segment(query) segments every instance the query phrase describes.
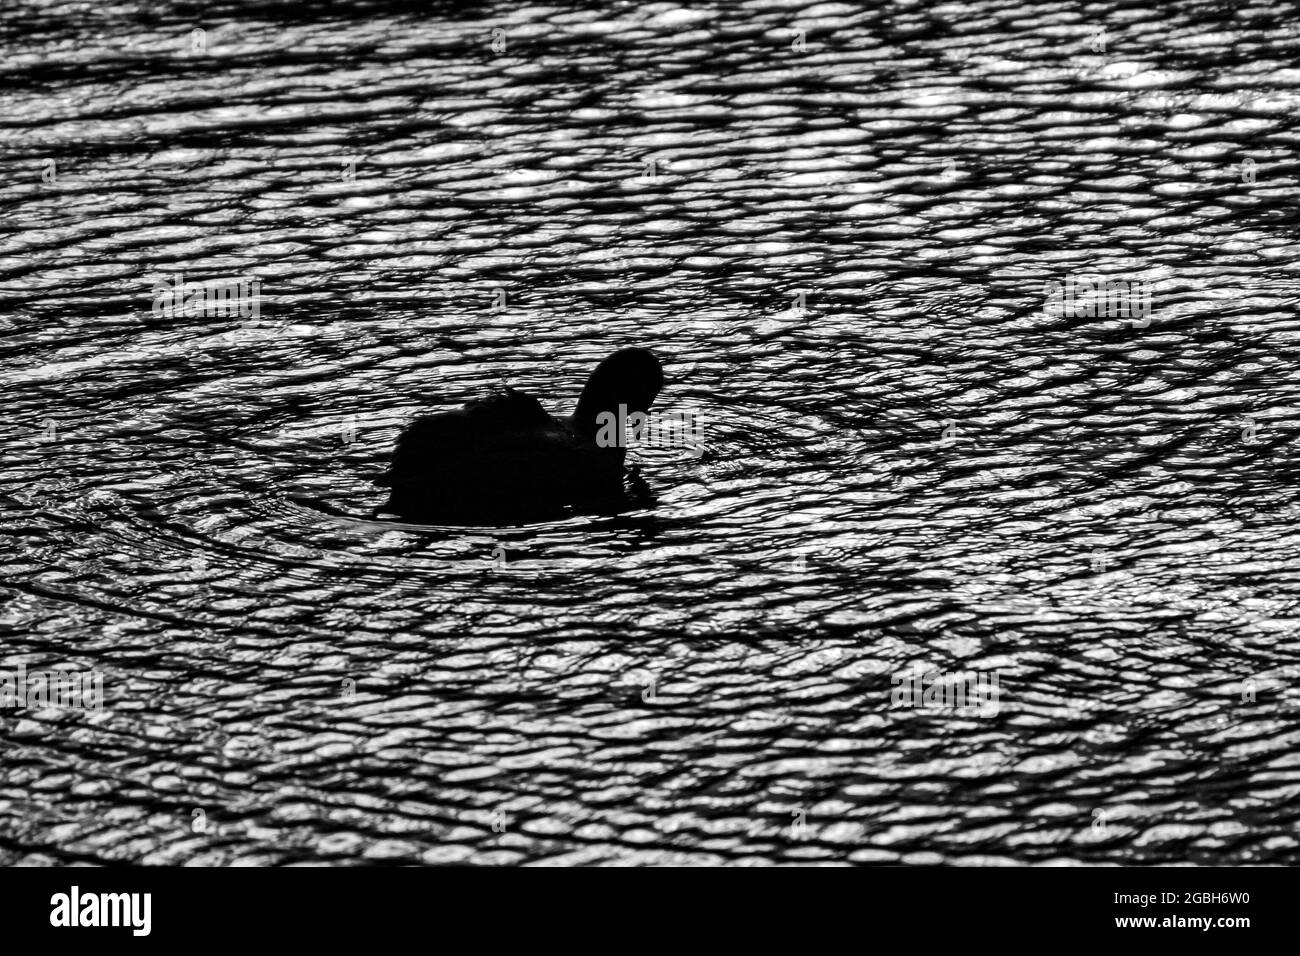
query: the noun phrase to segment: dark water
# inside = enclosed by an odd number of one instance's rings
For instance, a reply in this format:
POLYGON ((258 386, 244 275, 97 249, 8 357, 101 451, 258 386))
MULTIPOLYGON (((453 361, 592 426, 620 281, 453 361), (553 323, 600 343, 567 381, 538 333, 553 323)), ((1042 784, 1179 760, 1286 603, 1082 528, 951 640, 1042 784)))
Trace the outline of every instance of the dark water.
POLYGON ((611 5, 5 2, 0 17, 0 356, 5 438, 0 467, 3 666, 101 672, 103 711, 31 707, 0 711, 0 862, 1297 862, 1298 485, 1300 31, 1285 3, 974 3, 611 5), (628 514, 501 529, 426 529, 369 517, 384 495, 372 485, 402 422, 509 382, 567 413, 591 365, 616 347, 652 346, 667 366, 663 407, 696 409, 706 427, 704 455, 648 450, 641 469, 657 501, 628 514), (891 676, 920 661, 941 672, 996 672, 1002 696, 992 717, 893 706, 891 676), (262 280, 261 321, 152 313, 154 280, 175 272, 195 281, 246 274, 262 280), (1045 282, 1091 273, 1155 284, 1145 322, 1044 309, 1045 282))

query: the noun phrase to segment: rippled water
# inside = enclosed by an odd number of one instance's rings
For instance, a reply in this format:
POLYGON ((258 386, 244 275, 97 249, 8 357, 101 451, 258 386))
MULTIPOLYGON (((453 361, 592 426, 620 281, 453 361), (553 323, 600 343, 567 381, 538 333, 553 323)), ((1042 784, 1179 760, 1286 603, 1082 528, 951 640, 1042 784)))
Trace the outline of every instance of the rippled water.
POLYGON ((3 666, 102 672, 104 708, 0 710, 0 862, 1224 862, 1297 862, 1297 618, 1300 247, 1296 231, 1300 34, 1284 3, 826 3, 515 5, 399 2, 10 3, 0 15, 0 347, 6 435, 0 467, 3 666), (379 473, 403 422, 509 382, 567 413, 595 361, 626 344, 654 347, 667 367, 661 408, 696 410, 706 427, 703 456, 647 450, 640 469, 656 500, 627 514, 506 528, 423 528, 377 517, 379 473), (893 705, 893 676, 916 664, 999 675, 1001 697, 991 717, 893 705), (192 281, 247 275, 262 280, 261 320, 154 314, 154 281, 177 272, 192 281), (1045 283, 1091 274, 1154 282, 1153 311, 1144 322, 1045 308, 1045 283))

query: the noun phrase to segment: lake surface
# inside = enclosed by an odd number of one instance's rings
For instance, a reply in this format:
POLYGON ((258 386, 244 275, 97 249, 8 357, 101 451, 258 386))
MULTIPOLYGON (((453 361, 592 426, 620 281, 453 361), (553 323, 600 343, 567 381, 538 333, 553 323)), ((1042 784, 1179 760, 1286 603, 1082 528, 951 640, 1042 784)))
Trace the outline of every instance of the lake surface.
POLYGON ((1300 567, 1298 142, 1300 31, 1285 3, 774 3, 647 4, 22 2, 0 13, 0 429, 0 668, 99 674, 102 708, 21 706, 0 710, 0 863, 1297 863, 1300 567), (631 344, 655 349, 669 379, 658 406, 699 416, 703 448, 646 448, 637 457, 654 499, 624 513, 502 528, 417 527, 379 514, 378 475, 404 422, 510 383, 566 414, 598 359, 631 344), (160 277, 254 277, 261 283, 257 317, 154 309, 160 277), (975 712, 897 700, 900 673, 995 676, 994 704, 975 712), (1120 292, 1092 309, 1067 297, 1098 276, 1120 292))

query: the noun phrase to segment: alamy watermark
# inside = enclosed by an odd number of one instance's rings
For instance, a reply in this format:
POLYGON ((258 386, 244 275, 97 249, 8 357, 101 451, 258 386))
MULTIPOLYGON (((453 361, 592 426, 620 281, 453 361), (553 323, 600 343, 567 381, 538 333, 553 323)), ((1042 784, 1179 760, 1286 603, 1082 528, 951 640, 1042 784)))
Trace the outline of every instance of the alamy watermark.
POLYGON ((152 313, 157 316, 203 316, 210 317, 225 316, 256 320, 260 317, 261 293, 261 280, 253 277, 233 277, 188 283, 181 272, 154 282, 152 313))
POLYGON ((650 412, 638 412, 628 413, 626 405, 620 405, 617 413, 606 411, 598 414, 596 420, 598 428, 596 443, 598 447, 647 448, 687 448, 697 457, 703 450, 704 430, 701 418, 694 411, 650 412))
POLYGON ((999 712, 1000 690, 1000 672, 996 670, 989 672, 972 671, 944 673, 921 664, 914 664, 910 670, 896 672, 891 679, 894 688, 891 694, 891 705, 918 709, 922 712, 952 711, 961 716, 993 717, 999 712))
POLYGON ((116 893, 104 892, 81 892, 79 885, 73 884, 68 893, 55 893, 50 898, 51 910, 49 920, 50 926, 63 928, 94 927, 129 927, 135 937, 150 936, 152 893, 129 892, 116 893))
POLYGON ((1152 311, 1153 282, 1147 279, 1120 280, 1088 275, 1069 275, 1064 281, 1048 280, 1044 286, 1044 311, 1049 315, 1080 318, 1116 317, 1133 319, 1135 325, 1145 325, 1152 311))
POLYGON ((34 710, 50 708, 80 709, 98 712, 103 710, 103 673, 97 670, 81 671, 67 671, 57 670, 28 672, 25 665, 19 665, 15 671, 0 670, 0 709, 23 708, 34 710))

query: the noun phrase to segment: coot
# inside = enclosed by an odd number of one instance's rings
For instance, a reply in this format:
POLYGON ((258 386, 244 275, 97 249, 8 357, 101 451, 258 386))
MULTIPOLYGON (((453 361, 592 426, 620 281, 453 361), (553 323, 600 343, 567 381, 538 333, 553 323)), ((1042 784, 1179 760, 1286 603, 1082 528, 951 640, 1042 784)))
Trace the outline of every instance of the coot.
POLYGON ((547 413, 535 398, 511 387, 456 410, 416 418, 400 434, 389 470, 375 482, 392 490, 385 510, 412 520, 451 523, 501 523, 557 516, 573 509, 599 508, 617 503, 624 495, 626 422, 646 413, 664 384, 660 362, 650 350, 627 347, 605 358, 590 375, 573 415, 558 418, 547 413))

